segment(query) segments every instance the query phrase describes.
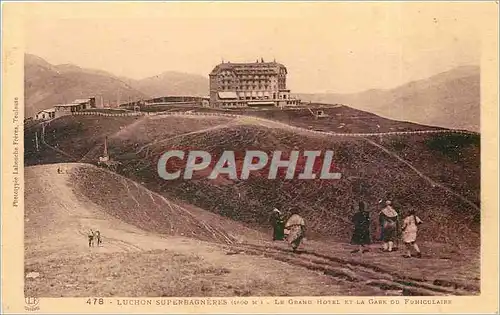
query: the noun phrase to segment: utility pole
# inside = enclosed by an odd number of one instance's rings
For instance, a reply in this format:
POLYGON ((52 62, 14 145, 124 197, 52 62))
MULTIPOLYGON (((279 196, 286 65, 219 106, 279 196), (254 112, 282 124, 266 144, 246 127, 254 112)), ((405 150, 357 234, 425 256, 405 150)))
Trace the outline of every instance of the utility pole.
POLYGON ((36 151, 39 152, 39 145, 37 132, 35 132, 35 141, 36 151))
POLYGON ((108 159, 109 155, 108 154, 107 139, 107 135, 105 138, 104 147, 103 157, 107 159, 108 159))
POLYGON ((117 95, 117 104, 116 108, 118 108, 120 104, 120 90, 118 90, 117 95))

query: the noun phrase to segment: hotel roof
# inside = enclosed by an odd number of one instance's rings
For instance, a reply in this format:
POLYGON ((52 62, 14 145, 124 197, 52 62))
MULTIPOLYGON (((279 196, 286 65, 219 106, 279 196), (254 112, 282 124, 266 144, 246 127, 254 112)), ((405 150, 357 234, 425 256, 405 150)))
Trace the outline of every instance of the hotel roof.
POLYGON ((256 71, 254 70, 263 71, 277 71, 278 68, 287 68, 283 64, 275 62, 276 61, 271 62, 267 62, 257 61, 258 62, 240 63, 235 63, 227 62, 219 64, 212 70, 211 74, 215 74, 222 70, 233 70, 238 72, 245 71, 256 71))

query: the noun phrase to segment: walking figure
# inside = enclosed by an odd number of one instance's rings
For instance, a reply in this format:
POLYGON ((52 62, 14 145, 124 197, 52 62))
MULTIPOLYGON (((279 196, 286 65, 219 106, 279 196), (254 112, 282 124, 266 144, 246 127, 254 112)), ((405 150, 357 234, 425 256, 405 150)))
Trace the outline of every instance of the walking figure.
POLYGON ((95 235, 93 230, 91 228, 88 235, 89 247, 92 247, 94 243, 94 235, 95 235))
POLYGON ((289 233, 287 237, 287 241, 291 244, 294 253, 300 245, 302 241, 305 236, 305 221, 301 216, 296 213, 294 213, 288 220, 286 223, 285 228, 289 230, 289 233))
POLYGON ((403 241, 406 247, 407 251, 407 255, 403 256, 406 258, 411 258, 411 249, 412 245, 416 253, 416 257, 421 258, 421 253, 419 247, 416 242, 417 234, 418 230, 418 226, 424 222, 415 214, 415 210, 411 210, 408 216, 404 219, 402 227, 403 237, 403 241))
POLYGON ((364 253, 369 251, 365 246, 371 244, 370 233, 370 216, 367 210, 365 202, 361 201, 360 200, 358 212, 353 216, 352 221, 354 225, 354 231, 351 240, 351 244, 360 246, 351 252, 354 253, 361 251, 364 253))
POLYGON ((398 214, 391 205, 391 201, 387 200, 386 203, 386 208, 382 209, 379 215, 379 223, 381 227, 382 240, 384 243, 383 247, 383 251, 392 252, 394 243, 398 229, 398 214))
POLYGON ((102 243, 101 234, 100 236, 100 231, 98 230, 96 230, 97 246, 99 247, 102 243))
POLYGON ((282 213, 277 209, 275 207, 272 212, 272 217, 271 217, 273 228, 273 241, 279 240, 283 240, 284 238, 284 221, 282 213))

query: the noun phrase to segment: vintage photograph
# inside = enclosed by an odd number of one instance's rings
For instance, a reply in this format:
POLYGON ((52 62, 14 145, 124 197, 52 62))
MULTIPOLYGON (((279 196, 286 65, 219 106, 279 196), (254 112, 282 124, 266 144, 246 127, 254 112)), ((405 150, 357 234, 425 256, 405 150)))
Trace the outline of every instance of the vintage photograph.
POLYGON ((24 106, 23 146, 18 153, 23 178, 24 228, 24 293, 26 297, 129 297, 112 303, 130 305, 145 297, 281 297, 390 296, 435 297, 444 303, 452 296, 479 296, 481 292, 481 249, 482 202, 481 197, 481 20, 470 3, 445 3, 438 9, 425 3, 277 3, 205 3, 154 3, 149 10, 123 4, 122 11, 109 10, 110 4, 94 4, 91 11, 83 3, 74 5, 74 16, 58 15, 38 4, 25 9, 30 18, 24 19, 24 106))

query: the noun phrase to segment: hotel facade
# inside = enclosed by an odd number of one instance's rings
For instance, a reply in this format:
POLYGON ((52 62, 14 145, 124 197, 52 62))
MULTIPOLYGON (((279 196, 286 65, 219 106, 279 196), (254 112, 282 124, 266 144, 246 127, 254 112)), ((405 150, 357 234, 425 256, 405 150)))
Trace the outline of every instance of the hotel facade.
POLYGON ((292 106, 296 106, 300 104, 300 100, 291 97, 290 92, 286 85, 287 68, 282 64, 275 62, 266 62, 262 59, 252 63, 236 63, 224 62, 216 66, 209 75, 210 81, 210 106, 222 108, 241 107, 277 106, 279 107, 292 106))

